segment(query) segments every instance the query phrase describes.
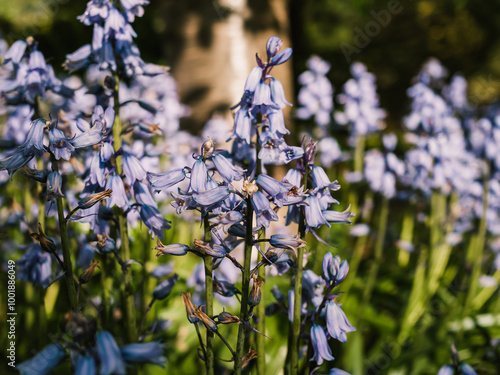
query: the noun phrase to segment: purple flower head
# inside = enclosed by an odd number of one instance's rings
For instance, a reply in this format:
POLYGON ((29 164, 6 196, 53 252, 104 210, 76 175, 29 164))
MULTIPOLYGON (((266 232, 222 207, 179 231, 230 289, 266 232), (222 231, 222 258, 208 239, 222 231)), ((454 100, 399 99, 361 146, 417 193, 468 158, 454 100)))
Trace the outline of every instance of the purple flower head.
POLYGON ((211 189, 201 192, 191 194, 194 202, 196 202, 197 206, 206 208, 217 204, 223 201, 228 198, 230 194, 229 190, 227 186, 218 186, 211 189))
POLYGON ((330 227, 330 225, 323 215, 321 207, 320 202, 316 196, 310 196, 305 199, 307 204, 304 208, 306 219, 307 225, 307 229, 312 228, 317 228, 324 224, 330 227))
MULTIPOLYGON (((282 85, 281 82, 273 78, 270 81, 271 98, 274 103, 282 109, 284 109, 288 104, 288 106, 292 106, 292 104, 286 100, 284 90, 282 85)), ((288 133, 290 132, 286 133, 284 134, 290 134, 288 133)))
POLYGON ((316 361, 318 365, 322 364, 324 360, 331 361, 335 358, 332 356, 330 348, 329 349, 327 338, 323 327, 313 324, 311 331, 311 341, 314 351, 314 356, 310 360, 316 361))
POLYGON ((337 181, 331 182, 323 168, 313 165, 311 167, 312 181, 312 185, 314 193, 315 193, 322 189, 327 188, 334 191, 339 190, 340 186, 339 186, 337 181))
POLYGON ((32 358, 17 365, 15 368, 23 374, 30 375, 45 375, 50 373, 62 360, 66 354, 65 350, 58 344, 52 344, 47 346, 41 351, 32 358))
POLYGON ((337 211, 329 210, 323 210, 322 213, 323 217, 330 223, 344 223, 349 224, 353 223, 348 219, 355 216, 355 214, 350 212, 350 204, 347 209, 341 212, 337 211))
POLYGON ((202 192, 207 190, 208 171, 206 165, 200 157, 194 164, 191 171, 190 180, 191 181, 190 186, 190 190, 194 192, 202 192))
POLYGON ((27 43, 25 41, 19 40, 15 42, 14 42, 4 56, 3 64, 9 64, 7 63, 11 62, 14 64, 19 64, 25 53, 27 47, 27 43))
POLYGON ((356 328, 353 327, 348 320, 345 314, 337 303, 333 300, 326 302, 326 318, 328 333, 334 338, 342 342, 346 342, 347 338, 346 333, 356 331, 356 328))
POLYGON ((181 182, 186 178, 185 169, 184 168, 180 169, 176 169, 166 173, 162 174, 156 174, 149 172, 147 173, 148 179, 154 189, 158 192, 164 189, 168 189, 176 185, 181 182))
POLYGON ((278 53, 282 46, 282 41, 279 37, 275 36, 273 36, 268 39, 266 47, 267 57, 269 62, 277 53, 278 53))
POLYGON ((120 350, 123 358, 126 362, 137 363, 150 363, 155 364, 163 368, 167 360, 163 355, 166 345, 156 341, 152 342, 132 344, 120 347, 120 350))
POLYGON ((251 200, 254 207, 255 212, 257 221, 257 226, 263 226, 267 228, 271 221, 278 221, 278 216, 274 210, 272 210, 268 200, 262 192, 258 191, 253 194, 251 200))
POLYGON ((171 292, 178 280, 178 276, 176 273, 175 275, 165 280, 156 287, 153 292, 153 297, 158 300, 161 300, 167 297, 171 292))
POLYGON ((282 64, 286 62, 291 57, 293 50, 289 47, 278 53, 270 59, 270 63, 269 64, 270 66, 274 66, 282 64))
POLYGON ((438 375, 453 375, 454 373, 454 371, 453 366, 449 365, 445 365, 447 366, 442 366, 439 370, 437 374, 438 375))
POLYGON ((126 375, 126 370, 125 363, 121 354, 118 346, 116 342, 111 333, 107 331, 102 331, 96 334, 97 350, 100 359, 101 367, 100 374, 105 375, 115 374, 126 375))

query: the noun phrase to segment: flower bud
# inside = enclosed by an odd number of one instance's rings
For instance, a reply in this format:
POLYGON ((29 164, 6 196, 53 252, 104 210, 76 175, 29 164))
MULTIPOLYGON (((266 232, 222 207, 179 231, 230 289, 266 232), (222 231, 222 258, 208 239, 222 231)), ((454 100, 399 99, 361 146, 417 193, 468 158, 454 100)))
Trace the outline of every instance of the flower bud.
POLYGON ((218 315, 218 323, 223 324, 239 323, 240 321, 240 319, 236 316, 224 311, 218 315))
POLYGON ((81 209, 86 209, 90 208, 100 201, 108 198, 112 196, 112 191, 111 189, 107 189, 107 190, 89 195, 81 199, 78 203, 78 207, 81 209))
POLYGON ((194 315, 204 324, 206 328, 214 332, 218 330, 217 324, 206 314, 202 311, 202 306, 200 306, 194 311, 194 315))
POLYGON ((56 246, 53 240, 52 240, 45 235, 42 228, 41 223, 38 223, 38 233, 33 233, 32 232, 31 237, 37 241, 38 241, 43 251, 50 253, 55 253, 56 251, 56 246))
POLYGON ((186 255, 189 248, 187 245, 179 244, 174 244, 166 245, 166 246, 159 240, 161 239, 157 239, 157 246, 152 249, 158 251, 156 255, 156 259, 157 258, 162 255, 172 255, 179 256, 186 255))
POLYGON ((260 302, 261 298, 261 286, 264 282, 260 279, 254 274, 253 277, 253 286, 248 298, 248 302, 249 306, 253 307, 257 306, 260 302))
POLYGON ((196 311, 196 307, 192 302, 191 297, 189 292, 182 292, 181 295, 185 306, 187 317, 190 322, 191 323, 195 323, 199 321, 198 317, 193 313, 196 311))
POLYGON ((202 253, 215 258, 222 258, 226 256, 227 252, 226 250, 223 246, 215 244, 208 243, 200 240, 195 239, 194 244, 196 249, 201 250, 202 253))
POLYGON ((268 40, 267 42, 266 49, 268 60, 270 60, 278 53, 282 46, 282 41, 279 37, 275 36, 271 36, 268 40))
POLYGON ((153 297, 158 300, 161 300, 165 298, 170 294, 178 279, 178 275, 176 273, 175 275, 165 280, 156 287, 153 292, 153 297))
POLYGON ((92 260, 92 264, 80 275, 78 279, 80 283, 80 284, 84 284, 88 282, 92 276, 95 271, 96 268, 100 268, 99 265, 98 261, 95 261, 93 258, 92 260))
POLYGON ((275 247, 283 248, 288 249, 286 248, 296 249, 301 247, 305 247, 307 243, 303 240, 297 235, 293 236, 289 235, 277 234, 276 235, 272 235, 270 238, 270 244, 275 247))

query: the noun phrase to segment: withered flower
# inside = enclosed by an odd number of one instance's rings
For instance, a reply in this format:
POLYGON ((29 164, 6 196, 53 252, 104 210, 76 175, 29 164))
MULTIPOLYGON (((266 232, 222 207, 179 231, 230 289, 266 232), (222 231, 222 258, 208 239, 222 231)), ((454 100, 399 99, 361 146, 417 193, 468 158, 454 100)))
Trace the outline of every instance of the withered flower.
POLYGON ((245 368, 250 362, 252 360, 258 357, 257 352, 257 351, 250 349, 249 348, 249 352, 242 358, 242 368, 245 368))
POLYGON ((195 314, 196 309, 196 305, 192 304, 191 296, 189 292, 182 292, 181 294, 185 307, 187 316, 190 323, 195 323, 199 321, 199 320, 195 314))
POLYGON ((194 312, 194 315, 204 324, 206 328, 214 332, 217 332, 218 328, 216 323, 206 314, 201 310, 203 306, 199 306, 194 312))
POLYGON ((43 231, 41 223, 38 223, 38 233, 32 233, 31 236, 34 240, 38 241, 43 251, 45 251, 49 253, 55 253, 56 251, 56 246, 53 240, 52 240, 45 235, 43 231))
POLYGON ((100 268, 99 266, 99 262, 92 259, 92 262, 90 266, 80 275, 78 279, 80 283, 80 284, 84 284, 88 282, 92 276, 95 271, 96 268, 100 268))

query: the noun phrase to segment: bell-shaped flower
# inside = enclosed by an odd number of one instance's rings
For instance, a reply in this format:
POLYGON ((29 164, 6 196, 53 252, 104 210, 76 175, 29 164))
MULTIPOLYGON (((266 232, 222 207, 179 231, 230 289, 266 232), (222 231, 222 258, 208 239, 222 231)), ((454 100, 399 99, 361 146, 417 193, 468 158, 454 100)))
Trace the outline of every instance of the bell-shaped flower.
POLYGON ((288 249, 295 249, 306 246, 306 241, 302 240, 298 235, 292 236, 290 235, 280 234, 271 235, 269 242, 271 246, 288 249))
POLYGON ((346 210, 342 211, 342 212, 330 210, 326 210, 322 211, 323 217, 330 223, 344 223, 351 224, 350 218, 355 216, 355 214, 350 212, 350 205, 349 205, 346 210))
POLYGON ((313 360, 317 362, 318 366, 322 364, 324 360, 330 361, 335 360, 331 353, 330 347, 329 347, 326 335, 323 327, 313 324, 311 331, 311 341, 314 351, 314 356, 309 360, 313 361, 313 360))
POLYGON ((305 201, 308 204, 304 208, 305 215, 306 217, 307 229, 312 228, 317 228, 324 224, 330 227, 330 225, 323 215, 322 212, 319 200, 314 196, 308 196, 305 201))
POLYGON ((13 64, 19 64, 25 53, 27 47, 27 43, 26 42, 21 40, 17 40, 17 41, 13 43, 3 57, 3 64, 6 64, 10 62, 13 62, 13 64))
POLYGON ((70 159, 72 153, 74 152, 75 148, 61 130, 54 127, 54 128, 49 131, 49 148, 52 153, 57 160, 61 159, 68 160, 70 159))
POLYGON ((341 283, 345 278, 349 270, 349 263, 345 260, 341 262, 340 258, 337 254, 334 258, 331 252, 327 252, 324 257, 322 263, 323 279, 326 281, 327 285, 337 285, 341 283))
POLYGON ((194 164, 191 171, 190 180, 190 190, 194 192, 199 192, 206 191, 207 189, 208 171, 206 165, 200 157, 194 164))
POLYGON ((171 292, 178 280, 178 276, 176 273, 175 275, 165 280, 156 287, 153 292, 153 297, 158 300, 161 300, 167 297, 171 292))
POLYGON ((97 374, 97 367, 95 361, 95 359, 90 355, 86 355, 84 356, 79 356, 76 365, 75 371, 75 375, 92 375, 97 374))
POLYGON ((273 211, 268 200, 262 192, 258 191, 252 195, 251 200, 256 214, 257 226, 263 226, 267 228, 271 221, 278 221, 278 216, 274 210, 273 211))
POLYGON ((225 280, 219 280, 219 279, 215 277, 214 280, 214 293, 220 294, 221 295, 225 297, 231 297, 240 292, 239 291, 232 283, 231 283, 225 280))
POLYGON ((284 109, 288 104, 288 106, 292 106, 292 104, 286 100, 286 99, 283 87, 280 81, 276 79, 272 78, 270 82, 271 96, 272 101, 278 106, 282 109, 284 109))
POLYGON ((201 192, 195 193, 192 194, 193 199, 199 207, 209 207, 214 205, 228 198, 230 194, 227 186, 219 186, 212 189, 201 192))
POLYGON ((156 174, 149 172, 147 173, 148 179, 154 189, 158 192, 163 189, 167 189, 172 187, 183 181, 186 177, 184 168, 180 169, 176 169, 166 173, 162 174, 156 174))
POLYGON ((49 174, 47 180, 47 201, 49 201, 54 202, 57 198, 61 197, 65 197, 61 190, 62 186, 62 178, 58 171, 54 171, 49 174))
POLYGON ((341 307, 333 300, 327 302, 325 307, 326 313, 326 319, 328 332, 330 336, 342 342, 346 342, 347 338, 346 333, 356 331, 356 328, 351 325, 341 307))
POLYGON ((58 344, 50 344, 32 358, 17 365, 16 364, 16 369, 24 375, 44 375, 48 374, 61 362, 64 357, 66 353, 64 349, 58 344))
POLYGON ((120 349, 123 358, 126 362, 135 363, 150 363, 155 364, 163 368, 167 360, 164 354, 163 356, 166 345, 156 341, 152 342, 131 344, 123 346, 120 349))
POLYGON ((107 200, 107 206, 111 208, 115 205, 123 209, 129 208, 129 201, 126 193, 122 178, 116 174, 112 174, 108 179, 106 185, 106 190, 112 190, 111 198, 107 200))
POLYGON ((106 331, 101 331, 96 334, 97 352, 99 356, 101 365, 100 372, 101 375, 105 375, 116 374, 125 375, 126 373, 125 363, 122 356, 119 348, 115 340, 110 332, 106 331))
POLYGON ((291 56, 293 51, 292 48, 287 48, 281 52, 277 53, 270 61, 269 65, 274 66, 282 64, 286 62, 291 56))
POLYGON ((165 219, 156 206, 144 205, 140 209, 140 215, 141 219, 147 227, 149 229, 149 233, 157 237, 161 238, 165 237, 163 231, 171 228, 171 222, 165 219))
POLYGON ((262 188, 273 200, 278 207, 282 207, 284 202, 286 201, 288 197, 287 195, 290 187, 281 182, 278 181, 271 177, 264 174, 260 174, 255 180, 258 186, 262 188))
POLYGON ((244 171, 241 167, 235 166, 226 158, 222 154, 218 153, 213 156, 212 159, 215 167, 223 179, 226 183, 230 183, 234 180, 238 181, 242 179, 244 171))
POLYGON ((123 152, 123 170, 127 183, 131 186, 137 181, 143 181, 146 177, 146 172, 142 166, 137 158, 133 155, 127 152, 123 152))
POLYGON ((351 374, 341 369, 335 368, 334 368, 330 370, 329 375, 349 375, 351 374))
POLYGON ((268 60, 270 60, 278 53, 282 46, 282 39, 276 36, 271 36, 268 40, 266 45, 266 49, 268 60))

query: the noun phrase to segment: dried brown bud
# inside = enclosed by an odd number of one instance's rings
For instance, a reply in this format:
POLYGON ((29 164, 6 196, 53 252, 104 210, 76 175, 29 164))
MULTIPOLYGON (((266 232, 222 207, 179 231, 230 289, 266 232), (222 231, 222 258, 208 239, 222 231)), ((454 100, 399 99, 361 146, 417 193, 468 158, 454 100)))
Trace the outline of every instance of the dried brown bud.
POLYGON ((255 181, 250 182, 249 180, 244 180, 242 189, 244 193, 248 196, 252 196, 254 193, 258 191, 258 187, 255 181))
POLYGON ((214 332, 217 332, 218 328, 217 329, 217 324, 205 313, 201 310, 203 306, 199 306, 194 312, 194 315, 204 324, 206 328, 214 332))
POLYGON ((249 352, 242 358, 242 368, 245 368, 250 362, 252 360, 258 357, 257 352, 257 351, 250 349, 249 348, 249 352))
POLYGON ((55 253, 56 251, 56 246, 54 242, 44 234, 41 224, 42 223, 38 223, 38 233, 32 233, 31 236, 34 240, 38 241, 43 251, 45 251, 49 253, 55 253))
POLYGON ((192 302, 191 297, 189 292, 182 292, 181 294, 185 307, 187 316, 190 323, 195 323, 199 321, 199 320, 195 314, 196 308, 196 304, 195 306, 192 302))
POLYGON ((111 197, 112 191, 111 189, 108 189, 102 192, 91 194, 81 199, 78 203, 78 207, 81 209, 87 209, 93 206, 97 203, 104 199, 111 197))
POLYGON ((80 284, 84 284, 88 282, 92 276, 95 271, 96 268, 100 268, 99 266, 99 262, 92 259, 92 262, 90 266, 80 275, 78 281, 79 279, 80 284))

